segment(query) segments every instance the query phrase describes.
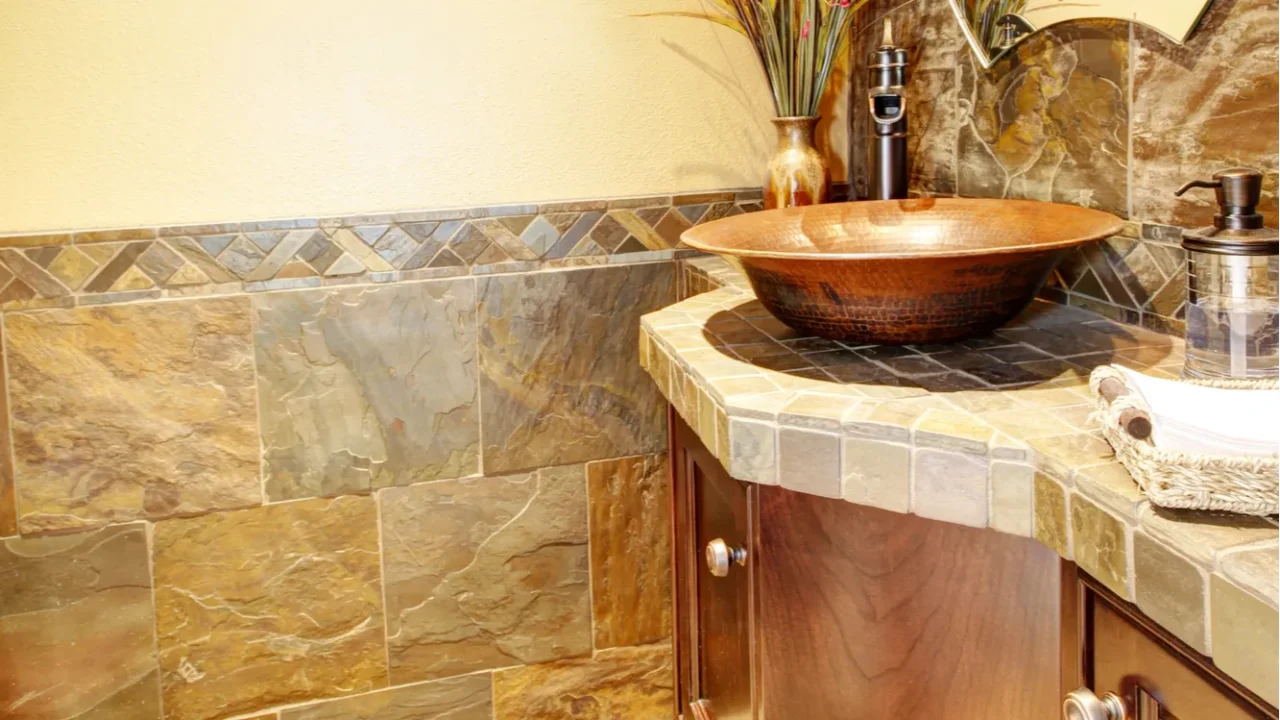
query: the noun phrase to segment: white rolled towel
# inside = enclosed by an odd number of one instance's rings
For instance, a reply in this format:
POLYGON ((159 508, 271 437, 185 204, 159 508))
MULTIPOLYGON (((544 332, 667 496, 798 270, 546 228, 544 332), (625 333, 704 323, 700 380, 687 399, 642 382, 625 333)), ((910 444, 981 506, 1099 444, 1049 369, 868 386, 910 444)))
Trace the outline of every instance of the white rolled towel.
POLYGON ((1115 366, 1124 376, 1126 386, 1142 398, 1152 421, 1152 444, 1159 449, 1202 455, 1268 457, 1280 454, 1280 390, 1253 390, 1217 388, 1152 377, 1127 368, 1115 366))

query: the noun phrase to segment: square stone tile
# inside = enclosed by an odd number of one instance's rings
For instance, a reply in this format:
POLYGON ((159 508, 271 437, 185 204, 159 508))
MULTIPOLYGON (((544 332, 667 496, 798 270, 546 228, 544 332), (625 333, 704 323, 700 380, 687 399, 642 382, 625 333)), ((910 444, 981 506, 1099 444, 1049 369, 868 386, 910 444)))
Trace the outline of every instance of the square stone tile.
POLYGON ((695 383, 695 389, 698 406, 698 434, 705 444, 714 454, 717 446, 716 423, 716 405, 707 393, 695 383))
POLYGON ((1256 548, 1229 552, 1220 558, 1222 574, 1234 583, 1247 589, 1266 600, 1274 608, 1280 599, 1280 554, 1276 543, 1268 543, 1256 548))
POLYGON ((922 447, 931 447, 977 455, 986 455, 990 440, 995 430, 990 426, 967 413, 947 410, 929 409, 915 425, 913 437, 915 444, 922 447))
POLYGON ((1071 497, 1070 519, 1072 530, 1073 557, 1079 566, 1122 598, 1131 598, 1128 586, 1128 563, 1124 523, 1076 492, 1071 497))
POLYGON ((1076 486, 1080 493, 1095 501, 1096 503, 1130 521, 1135 521, 1146 498, 1141 489, 1121 463, 1116 462, 1080 469, 1075 478, 1076 486))
POLYGON ((1003 433, 997 432, 992 438, 989 452, 992 459, 1008 460, 1015 462, 1029 462, 1032 458, 1033 453, 1025 443, 1014 439, 1003 433))
POLYGON ((1029 465, 1002 461, 992 461, 990 471, 991 489, 990 526, 995 530, 1023 537, 1032 537, 1034 494, 1034 470, 1029 465))
POLYGON ((1048 473, 1069 481, 1077 470, 1094 465, 1107 463, 1115 459, 1114 452, 1108 443, 1099 436, 1088 433, 1078 433, 1068 435, 1034 438, 1026 442, 1037 452, 1037 464, 1048 473))
POLYGON ((238 297, 8 314, 6 321, 17 495, 23 532, 63 530, 142 518, 157 518, 260 504, 259 445, 248 298, 238 297))
POLYGON ((158 523, 155 527, 153 553, 158 636, 166 718, 180 719, 221 717, 278 705, 369 691, 386 685, 383 616, 378 555, 377 514, 373 498, 351 496, 335 499, 316 499, 158 523))
POLYGON ((595 649, 646 644, 669 638, 671 633, 670 582, 670 482, 666 454, 594 462, 587 465, 587 481, 590 521, 591 582, 595 649))
POLYGON ((836 499, 841 496, 840 436, 792 428, 784 427, 778 429, 778 483, 788 489, 836 499))
POLYGON ((279 720, 492 720, 492 682, 489 674, 483 673, 389 689, 352 697, 304 706, 282 709, 279 720))
POLYGON ((494 674, 494 720, 670 720, 674 705, 673 675, 670 644, 662 643, 643 647, 617 648, 598 652, 592 657, 500 670, 494 674))
POLYGON ((1043 473, 1036 472, 1034 478, 1033 536, 1036 540, 1065 558, 1070 558, 1067 512, 1067 503, 1064 489, 1059 483, 1043 473))
POLYGON ((670 393, 670 381, 672 361, 670 357, 662 347, 651 339, 650 343, 648 372, 655 386, 664 397, 670 393))
POLYGON ((0 648, 5 648, 0 679, 0 709, 6 709, 6 718, 130 718, 160 720, 159 676, 155 652, 154 618, 145 524, 136 523, 69 535, 0 541, 0 648))
POLYGON ((391 681, 397 684, 457 675, 486 669, 588 654, 592 650, 586 478, 583 466, 569 466, 510 476, 444 481, 380 491, 391 681))
POLYGON ((1211 633, 1213 640, 1213 660, 1217 666, 1274 706, 1278 704, 1280 679, 1276 648, 1280 643, 1277 610, 1214 574, 1210 580, 1211 633))
POLYGON ((636 361, 638 317, 672 302, 674 273, 670 263, 487 277, 479 281, 479 343, 484 471, 500 472, 662 451, 666 444, 664 402, 636 361))
POLYGON ((714 409, 716 436, 715 456, 726 469, 731 463, 731 455, 729 433, 729 420, 726 411, 717 404, 714 409))
POLYGON ((735 418, 729 418, 728 432, 729 436, 729 462, 727 467, 731 476, 744 481, 770 485, 778 485, 778 476, 776 442, 776 426, 770 423, 753 420, 735 418))
MULTIPOLYGON (((1174 198, 1164 190, 1183 176, 1196 177, 1224 167, 1250 162, 1274 174, 1277 154, 1276 39, 1274 30, 1275 6, 1266 0, 1241 0, 1233 3, 1212 3, 1186 44, 1175 44, 1152 29, 1134 26, 1133 167, 1132 209, 1136 218, 1185 227, 1208 225, 1214 212, 1213 195, 1174 198), (1215 72, 1230 67, 1233 83, 1214 82, 1215 72)), ((1266 182, 1260 209, 1268 227, 1275 227, 1276 200, 1273 182, 1266 182)))
POLYGON ((271 293, 253 297, 257 321, 255 348, 261 405, 265 487, 271 501, 351 492, 479 473, 480 446, 474 288, 472 279, 453 280, 316 291, 271 293))
POLYGON ((915 450, 913 471, 912 506, 914 514, 927 518, 982 528, 988 526, 988 460, 968 454, 928 448, 915 450))
POLYGON ((1057 418, 1057 413, 1031 409, 1016 409, 985 413, 981 416, 983 420, 1002 432, 1016 439, 1025 440, 1036 437, 1069 434, 1076 430, 1073 426, 1057 418))
POLYGON ((1207 568, 1215 567, 1217 554, 1233 547, 1276 539, 1280 534, 1274 522, 1269 519, 1224 513, 1168 509, 1147 505, 1141 510, 1140 523, 1144 531, 1155 539, 1207 568))
POLYGON ((909 446, 879 440, 845 437, 843 441, 843 480, 842 497, 851 502, 906 514, 910 508, 910 477, 911 451, 909 446))
POLYGON ((874 399, 850 405, 843 418, 842 430, 845 435, 877 440, 887 440, 910 444, 911 427, 930 409, 913 399, 899 400, 874 399))
POLYGON ((1135 532, 1133 537, 1135 576, 1135 600, 1140 609, 1160 625, 1199 652, 1207 653, 1205 605, 1206 582, 1203 572, 1195 564, 1141 532, 1135 532))
POLYGON ((836 432, 841 429, 841 421, 852 402, 849 398, 830 395, 804 394, 796 397, 785 405, 779 415, 779 422, 789 426, 836 432))

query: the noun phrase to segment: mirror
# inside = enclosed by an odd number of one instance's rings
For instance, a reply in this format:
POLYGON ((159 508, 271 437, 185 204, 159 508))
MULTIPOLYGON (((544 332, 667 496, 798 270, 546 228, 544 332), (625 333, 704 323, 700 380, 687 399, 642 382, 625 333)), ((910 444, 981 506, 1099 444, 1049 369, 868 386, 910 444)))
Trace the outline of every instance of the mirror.
POLYGON ((1212 0, 949 0, 970 46, 984 68, 990 67, 1017 44, 1037 31, 1058 23, 1087 18, 1107 18, 1141 23, 1180 43, 1189 37, 1212 0))

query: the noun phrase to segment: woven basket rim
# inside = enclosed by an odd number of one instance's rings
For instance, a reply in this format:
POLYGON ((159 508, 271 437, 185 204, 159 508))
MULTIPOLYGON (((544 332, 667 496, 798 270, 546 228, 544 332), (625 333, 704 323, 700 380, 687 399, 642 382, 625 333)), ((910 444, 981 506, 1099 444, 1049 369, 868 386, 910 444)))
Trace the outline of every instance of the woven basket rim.
MULTIPOLYGON (((1212 455, 1199 455, 1157 448, 1151 442, 1135 439, 1121 428, 1115 432, 1125 435, 1131 442, 1127 444, 1133 451, 1152 459, 1166 461, 1176 464, 1180 461, 1189 460, 1199 463, 1219 462, 1228 467, 1246 467, 1259 464, 1280 469, 1280 450, 1268 456, 1212 455)), ((1098 412, 1112 420, 1118 419, 1119 410, 1113 410, 1114 405, 1107 403, 1098 393, 1097 386, 1102 378, 1113 378, 1124 382, 1124 374, 1111 365, 1101 365, 1091 372, 1090 387, 1100 406, 1098 412)), ((1185 379, 1185 383, 1232 390, 1241 389, 1280 390, 1280 379, 1244 380, 1232 380, 1228 381, 1185 379)), ((1131 397, 1134 406, 1150 411, 1135 393, 1131 397)), ((1104 432, 1110 427, 1119 427, 1119 423, 1106 422, 1101 425, 1104 432)))

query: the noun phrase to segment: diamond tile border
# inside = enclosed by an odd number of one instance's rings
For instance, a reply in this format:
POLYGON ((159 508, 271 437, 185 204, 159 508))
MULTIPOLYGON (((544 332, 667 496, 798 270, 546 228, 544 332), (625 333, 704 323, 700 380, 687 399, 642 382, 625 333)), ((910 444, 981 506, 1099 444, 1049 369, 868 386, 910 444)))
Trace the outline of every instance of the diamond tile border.
POLYGON ((0 236, 0 311, 104 304, 170 297, 185 297, 319 287, 357 283, 382 283, 572 267, 649 262, 695 254, 680 244, 679 233, 694 225, 763 208, 759 189, 687 194, 310 218, 0 236))
MULTIPOLYGON (((742 275, 717 257, 681 261, 678 284, 680 303, 642 317, 640 361, 676 410, 734 477, 900 512, 1031 537, 1082 567, 1125 599, 1142 605, 1159 596, 1163 613, 1211 628, 1211 602, 1183 600, 1208 597, 1209 581, 1237 588, 1270 613, 1277 613, 1277 590, 1255 574, 1223 572, 1228 556, 1263 546, 1273 548, 1280 533, 1272 519, 1225 518, 1205 514, 1155 512, 1088 419, 1095 402, 1087 388, 1088 371, 1103 362, 1117 362, 1157 375, 1176 377, 1183 363, 1183 340, 1137 326, 1125 326, 1084 310, 1042 301, 994 335, 949 346, 895 348, 847 345, 798 335, 763 312, 742 275), (1205 585, 1196 592, 1167 592, 1163 576, 1146 574, 1151 564, 1135 562, 1134 544, 1160 547, 1205 585)), ((1218 649, 1207 631, 1195 646, 1206 654, 1223 651, 1222 667, 1252 690, 1258 674, 1237 674, 1234 668, 1251 666, 1239 658, 1263 651, 1238 638, 1218 649)))

